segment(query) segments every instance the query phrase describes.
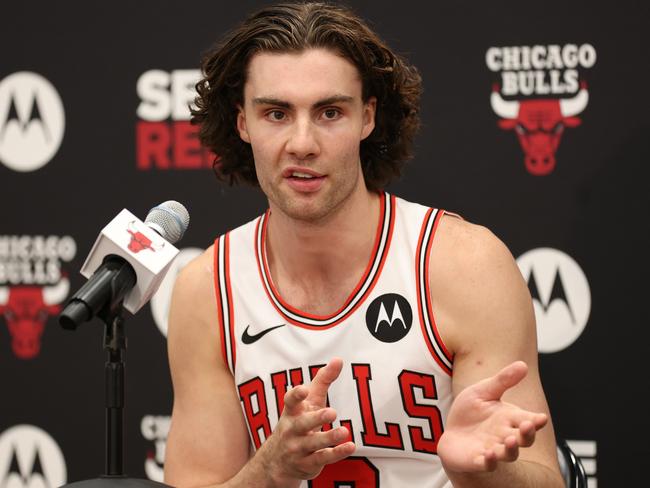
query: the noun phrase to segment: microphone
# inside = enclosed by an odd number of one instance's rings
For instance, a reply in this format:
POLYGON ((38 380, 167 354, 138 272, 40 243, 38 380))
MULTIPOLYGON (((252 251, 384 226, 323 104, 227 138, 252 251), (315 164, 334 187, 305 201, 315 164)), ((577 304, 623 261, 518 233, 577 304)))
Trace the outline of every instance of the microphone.
POLYGON ((59 318, 59 323, 64 328, 73 330, 99 313, 112 310, 119 305, 134 314, 151 298, 158 288, 179 250, 173 246, 183 235, 189 224, 189 214, 183 205, 175 201, 169 200, 151 209, 143 223, 127 209, 123 209, 101 232, 81 269, 81 274, 89 280, 69 299, 59 318))

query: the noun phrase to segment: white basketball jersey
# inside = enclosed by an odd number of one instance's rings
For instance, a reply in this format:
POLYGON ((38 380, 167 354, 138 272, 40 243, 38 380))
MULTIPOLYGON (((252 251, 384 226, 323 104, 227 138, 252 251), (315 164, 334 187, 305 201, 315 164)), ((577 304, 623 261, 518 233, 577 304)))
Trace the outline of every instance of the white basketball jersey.
MULTIPOLYGON (((310 382, 317 370, 335 356, 343 358, 343 371, 329 389, 329 404, 339 414, 333 426, 346 425, 356 446, 353 456, 324 468, 316 479, 301 483, 303 488, 366 487, 451 487, 436 452, 452 399, 451 384, 452 356, 441 341, 432 314, 428 280, 429 256, 436 228, 443 212, 416 204, 382 193, 380 198, 381 212, 372 256, 363 276, 341 308, 331 315, 318 316, 293 308, 275 289, 267 264, 265 239, 269 212, 215 240, 215 283, 223 359, 233 374, 253 445, 257 449, 272 432, 282 411, 284 393, 293 386, 310 382)), ((332 236, 332 245, 336 245, 336 236, 332 236)))

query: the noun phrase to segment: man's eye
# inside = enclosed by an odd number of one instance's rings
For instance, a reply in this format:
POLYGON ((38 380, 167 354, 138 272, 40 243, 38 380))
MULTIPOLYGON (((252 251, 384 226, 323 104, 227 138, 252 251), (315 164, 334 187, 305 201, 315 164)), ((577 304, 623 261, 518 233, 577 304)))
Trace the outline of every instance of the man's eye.
POLYGON ((336 109, 326 109, 323 113, 324 117, 327 119, 336 119, 340 114, 340 112, 336 109))
POLYGON ((286 117, 285 116, 284 112, 278 110, 274 110, 267 113, 267 117, 271 119, 271 120, 275 120, 277 121, 282 120, 286 117))

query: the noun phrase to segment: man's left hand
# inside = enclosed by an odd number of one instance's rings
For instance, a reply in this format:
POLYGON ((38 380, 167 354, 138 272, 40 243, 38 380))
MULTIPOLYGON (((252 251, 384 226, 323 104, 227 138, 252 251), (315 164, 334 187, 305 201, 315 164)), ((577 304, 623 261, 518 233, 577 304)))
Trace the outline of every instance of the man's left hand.
POLYGON ((531 446, 535 440, 536 432, 546 424, 548 419, 547 414, 528 411, 500 399, 505 391, 516 385, 526 376, 528 369, 524 361, 515 361, 496 374, 464 389, 453 402, 447 421, 445 431, 438 444, 438 453, 446 470, 450 470, 459 473, 465 473, 495 470, 499 462, 514 462, 519 456, 519 448, 531 446))

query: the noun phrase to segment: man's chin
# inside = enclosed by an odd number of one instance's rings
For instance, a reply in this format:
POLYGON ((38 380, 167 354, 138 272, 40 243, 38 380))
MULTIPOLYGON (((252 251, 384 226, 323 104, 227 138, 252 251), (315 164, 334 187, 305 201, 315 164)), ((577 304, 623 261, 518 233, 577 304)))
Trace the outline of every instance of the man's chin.
POLYGON ((316 223, 323 220, 329 214, 329 210, 322 207, 307 205, 295 207, 293 206, 283 211, 285 214, 292 219, 306 223, 316 223))
POLYGON ((304 196, 288 199, 276 205, 279 209, 283 213, 288 217, 295 220, 307 223, 316 223, 326 218, 332 210, 330 205, 328 205, 314 194, 305 194, 304 196))

